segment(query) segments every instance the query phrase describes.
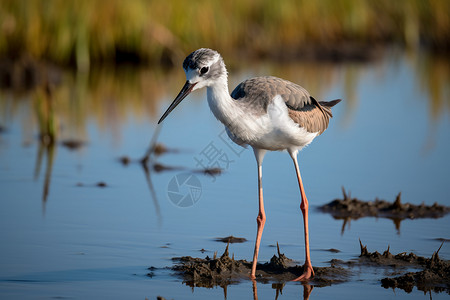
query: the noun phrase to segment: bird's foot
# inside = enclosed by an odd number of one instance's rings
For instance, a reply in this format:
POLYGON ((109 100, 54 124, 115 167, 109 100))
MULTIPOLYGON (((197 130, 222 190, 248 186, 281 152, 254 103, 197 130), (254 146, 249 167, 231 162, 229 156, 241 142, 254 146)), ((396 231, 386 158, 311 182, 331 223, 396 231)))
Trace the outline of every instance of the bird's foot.
POLYGON ((304 268, 303 274, 292 281, 307 281, 313 277, 315 276, 314 271, 311 265, 305 265, 304 268))

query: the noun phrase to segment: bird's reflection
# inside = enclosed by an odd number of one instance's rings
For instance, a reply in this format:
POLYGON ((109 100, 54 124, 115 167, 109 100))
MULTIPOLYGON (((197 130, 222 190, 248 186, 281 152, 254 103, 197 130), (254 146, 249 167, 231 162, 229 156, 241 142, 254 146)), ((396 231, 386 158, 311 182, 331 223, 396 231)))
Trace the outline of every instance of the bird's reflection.
POLYGON ((158 164, 155 161, 155 155, 160 154, 158 151, 158 146, 157 142, 161 128, 161 126, 157 126, 155 130, 150 141, 149 147, 142 158, 138 160, 131 160, 128 156, 124 156, 118 159, 125 167, 132 162, 138 162, 141 166, 144 172, 144 174, 150 193, 152 201, 154 205, 155 211, 159 226, 161 226, 162 222, 162 218, 161 211, 159 203, 155 189, 153 184, 151 175, 153 171, 158 171, 154 166, 158 164))
POLYGON ((142 164, 142 168, 143 168, 146 179, 151 195, 154 204, 156 215, 158 220, 158 224, 160 225, 162 224, 162 220, 159 202, 157 198, 157 193, 156 195, 155 189, 152 182, 150 174, 151 174, 150 169, 149 169, 147 164, 143 163, 142 164))
POLYGON ((148 166, 151 162, 156 149, 157 141, 161 128, 161 126, 157 126, 155 131, 153 135, 148 149, 144 156, 140 161, 143 169, 150 192, 154 205, 156 214, 158 221, 159 226, 162 224, 162 220, 159 202, 151 178, 150 173, 151 175, 150 169, 148 166))
MULTIPOLYGON (((164 165, 156 161, 157 156, 161 155, 167 152, 178 152, 178 149, 168 149, 163 145, 158 143, 158 140, 162 127, 162 124, 156 127, 151 139, 149 146, 143 157, 138 161, 143 169, 148 186, 155 209, 159 224, 161 225, 162 219, 160 207, 156 192, 151 177, 152 172, 158 172, 178 170, 185 170, 188 168, 177 166, 164 165)), ((221 174, 222 170, 218 168, 204 168, 202 169, 194 169, 188 170, 189 172, 202 174, 214 177, 221 174)), ((125 166, 132 161, 127 157, 123 157, 119 159, 125 166)))
MULTIPOLYGON (((272 283, 272 287, 275 291, 274 299, 276 300, 280 299, 283 293, 283 289, 287 283, 272 283)), ((314 286, 310 284, 306 283, 301 284, 303 291, 303 300, 307 300, 309 299, 314 288, 314 286)), ((214 285, 197 285, 191 281, 182 283, 191 287, 191 292, 194 293, 196 288, 210 288, 214 285)), ((254 300, 258 300, 258 285, 257 280, 252 279, 252 294, 254 300)), ((219 285, 223 291, 223 299, 226 300, 228 295, 228 285, 219 285)))
MULTIPOLYGON (((273 299, 277 300, 282 293, 286 283, 273 283, 271 288, 275 290, 275 298, 273 299)), ((313 285, 311 285, 307 283, 302 283, 303 289, 303 300, 307 300, 309 299, 313 289, 313 285)), ((253 298, 254 300, 258 300, 257 282, 256 280, 252 280, 252 284, 253 298)))

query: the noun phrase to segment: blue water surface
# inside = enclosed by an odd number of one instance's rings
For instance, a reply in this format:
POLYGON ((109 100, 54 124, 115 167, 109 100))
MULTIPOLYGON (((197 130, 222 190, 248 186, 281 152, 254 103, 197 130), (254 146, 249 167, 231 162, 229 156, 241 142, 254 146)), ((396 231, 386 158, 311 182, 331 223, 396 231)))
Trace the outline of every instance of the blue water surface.
MULTIPOLYGON (((121 117, 113 122, 107 122, 96 114, 88 115, 84 121, 82 138, 85 143, 79 150, 71 150, 58 144, 52 153, 40 147, 32 96, 13 95, 7 91, 0 93, 2 131, 0 138, 0 298, 5 299, 40 299, 60 297, 75 299, 101 298, 116 299, 155 299, 157 295, 172 299, 207 299, 224 297, 224 288, 189 288, 167 268, 173 265, 171 258, 186 255, 201 257, 224 251, 225 245, 213 239, 230 235, 247 238, 248 242, 230 245, 230 250, 237 259, 251 259, 256 231, 257 201, 257 169, 252 150, 239 148, 227 139, 222 126, 209 111, 204 91, 194 92, 167 118, 157 140, 170 150, 152 159, 148 178, 137 160, 144 154, 156 129, 156 122, 183 84, 181 67, 174 87, 159 97, 155 112, 143 116, 124 102, 119 111, 104 114, 119 113, 121 117), (169 195, 169 183, 176 175, 188 172, 201 182, 197 189, 181 188, 179 194, 196 193, 195 204, 185 207, 175 206, 169 195), (200 169, 205 167, 221 167, 224 173, 213 176, 191 171, 200 169), (157 172, 152 167, 156 163, 173 169, 157 172), (125 166, 118 159, 125 156, 132 160, 125 166), (205 153, 214 150, 216 157, 209 160, 205 153), (98 187, 99 182, 105 183, 107 187, 98 187)), ((392 202, 400 191, 403 202, 431 205, 436 202, 450 207, 450 154, 448 84, 438 91, 440 103, 424 82, 419 58, 413 59, 402 56, 389 56, 383 60, 367 64, 313 65, 321 72, 301 73, 311 68, 311 64, 291 66, 253 65, 231 72, 230 87, 247 77, 271 74, 289 79, 306 87, 319 99, 344 99, 333 110, 333 118, 327 131, 299 153, 299 164, 310 205, 310 239, 313 266, 328 266, 331 259, 353 260, 359 256, 359 239, 372 251, 383 252, 389 245, 391 253, 410 252, 429 257, 442 244, 438 239, 449 239, 450 218, 405 220, 397 228, 393 221, 385 218, 364 218, 345 222, 318 211, 317 207, 342 196, 342 186, 353 196, 363 200, 385 199, 392 202), (325 251, 330 248, 339 249, 339 253, 325 251)), ((268 261, 276 252, 274 246, 278 241, 282 252, 299 263, 303 263, 304 252, 300 197, 294 168, 288 153, 267 153, 263 166, 263 184, 267 220, 261 244, 260 262, 268 261)), ((363 292, 371 299, 422 299, 431 297, 416 289, 412 293, 382 288, 379 280, 393 270, 356 269, 348 282, 312 290, 310 299, 349 299, 363 292)), ((254 297, 252 282, 248 280, 226 288, 227 299, 247 299, 254 297)), ((302 299, 304 286, 288 281, 278 299, 302 299)), ((271 284, 257 283, 258 299, 274 299, 277 291, 271 284)), ((441 258, 450 259, 450 247, 445 243, 439 253, 441 258)), ((431 292, 433 299, 445 299, 448 294, 431 292)), ((86 110, 95 110, 96 99, 84 99, 91 102, 86 110)))

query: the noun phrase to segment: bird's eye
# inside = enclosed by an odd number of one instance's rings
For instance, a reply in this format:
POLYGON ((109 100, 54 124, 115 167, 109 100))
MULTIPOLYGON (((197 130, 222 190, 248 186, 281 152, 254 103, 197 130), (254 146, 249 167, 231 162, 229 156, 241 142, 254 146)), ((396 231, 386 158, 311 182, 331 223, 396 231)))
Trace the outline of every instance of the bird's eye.
POLYGON ((203 75, 207 73, 209 69, 208 67, 202 67, 200 71, 201 75, 203 75))

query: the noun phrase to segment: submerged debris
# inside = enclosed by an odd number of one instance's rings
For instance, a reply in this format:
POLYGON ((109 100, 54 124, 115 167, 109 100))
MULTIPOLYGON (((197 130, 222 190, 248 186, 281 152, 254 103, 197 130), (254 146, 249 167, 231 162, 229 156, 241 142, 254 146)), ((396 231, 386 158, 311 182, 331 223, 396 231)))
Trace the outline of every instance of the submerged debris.
POLYGON ((202 173, 206 175, 209 175, 213 177, 216 175, 218 175, 222 174, 223 170, 223 169, 215 167, 216 168, 206 168, 198 170, 197 172, 202 173))
MULTIPOLYGON (((156 143, 153 148, 153 153, 157 156, 161 155, 169 151, 169 149, 164 145, 160 143, 156 143)), ((176 152, 175 150, 171 150, 172 152, 176 152)))
POLYGON ((79 182, 75 185, 78 187, 93 186, 103 188, 108 186, 107 183, 103 182, 104 181, 100 181, 98 182, 93 185, 86 185, 84 184, 85 183, 79 182))
POLYGON ((105 182, 101 181, 97 183, 96 186, 99 187, 103 187, 101 188, 106 187, 107 187, 107 184, 105 182))
POLYGON ((330 249, 323 249, 323 251, 327 251, 333 253, 340 253, 341 251, 337 249, 333 248, 328 248, 330 249))
POLYGON ((221 237, 215 238, 215 241, 226 243, 242 243, 246 241, 247 241, 247 239, 238 237, 235 237, 231 235, 226 237, 220 238, 221 237))
POLYGON ((61 145, 69 149, 70 150, 77 150, 81 148, 86 144, 84 141, 72 139, 68 139, 61 142, 61 145))
POLYGON ((179 167, 177 167, 165 165, 158 163, 154 163, 153 166, 153 170, 156 172, 169 171, 178 170, 182 170, 185 168, 179 167))
POLYGON ((436 238, 435 240, 442 242, 450 242, 450 239, 442 238, 436 238))
POLYGON ((438 253, 443 244, 443 242, 439 248, 430 258, 421 257, 413 253, 407 253, 405 252, 394 255, 389 252, 389 247, 382 255, 376 251, 371 253, 367 251, 367 247, 360 242, 361 248, 360 259, 368 259, 372 264, 387 266, 395 268, 402 267, 410 267, 423 268, 423 270, 418 272, 409 272, 400 276, 391 278, 387 277, 382 279, 381 282, 382 286, 386 288, 400 288, 410 293, 415 285, 418 289, 426 292, 432 290, 436 292, 440 292, 445 291, 450 294, 450 261, 440 260, 438 253))
POLYGON ((121 156, 123 157, 119 157, 118 160, 125 166, 126 166, 131 163, 131 158, 127 156, 121 156))
POLYGON ((351 198, 343 188, 343 199, 336 199, 331 202, 318 208, 323 212, 330 213, 336 218, 349 218, 356 219, 369 216, 376 217, 382 217, 401 220, 405 219, 426 218, 440 218, 450 212, 450 208, 436 203, 430 206, 424 204, 418 205, 407 203, 401 203, 401 192, 397 195, 396 199, 393 203, 383 200, 376 199, 373 201, 362 201, 356 198, 351 198))

